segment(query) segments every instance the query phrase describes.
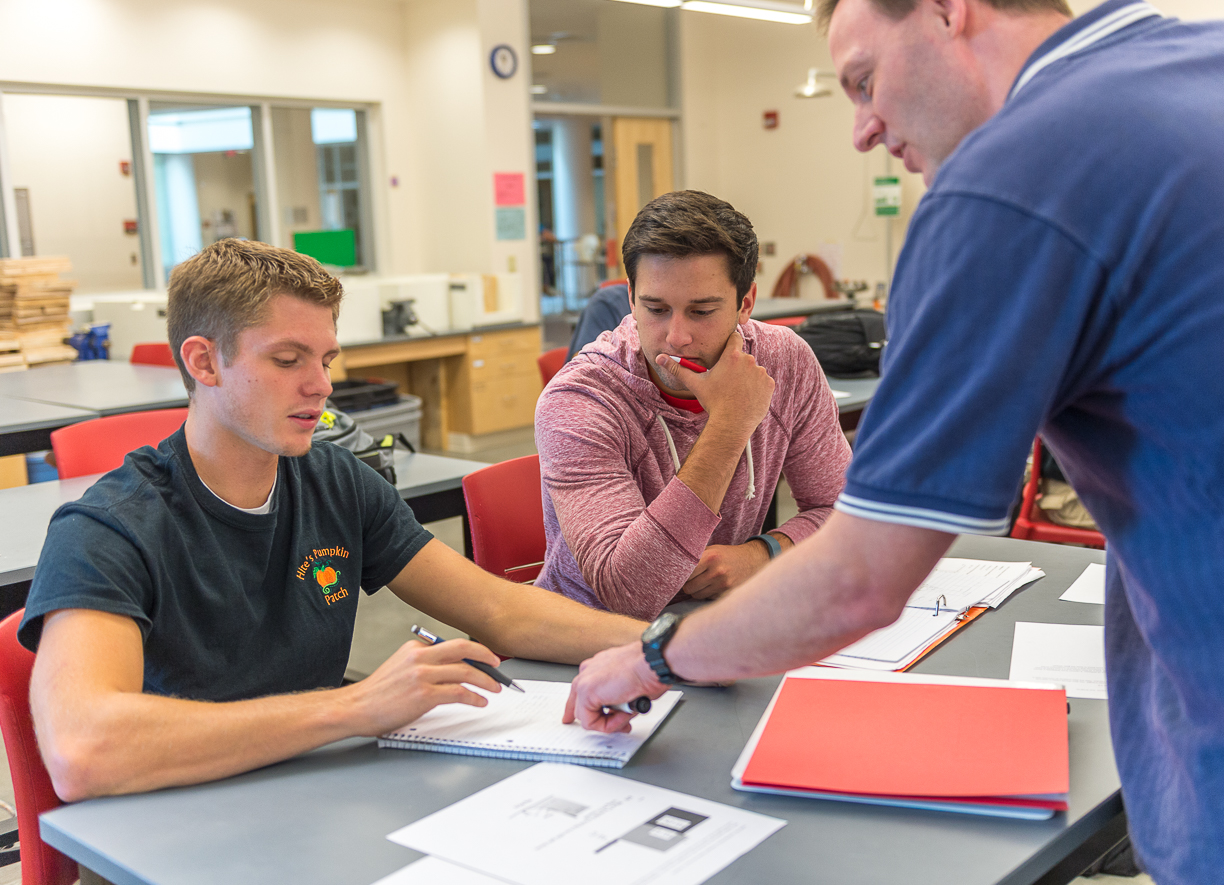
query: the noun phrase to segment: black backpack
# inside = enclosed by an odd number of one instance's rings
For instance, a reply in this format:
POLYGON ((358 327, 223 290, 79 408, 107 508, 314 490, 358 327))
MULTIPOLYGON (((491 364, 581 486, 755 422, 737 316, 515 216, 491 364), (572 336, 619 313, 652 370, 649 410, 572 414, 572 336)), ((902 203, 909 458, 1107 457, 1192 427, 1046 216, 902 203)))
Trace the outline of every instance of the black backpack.
POLYGON ((873 310, 863 309, 811 315, 796 331, 810 346, 824 371, 828 375, 843 378, 878 376, 880 356, 886 341, 884 314, 873 310))
POLYGON ((330 442, 350 450, 359 459, 375 470, 394 486, 397 481, 394 466, 394 446, 397 440, 411 452, 416 452, 411 443, 401 434, 386 434, 380 439, 376 440, 355 423, 352 418, 329 404, 321 415, 313 435, 313 440, 330 442))

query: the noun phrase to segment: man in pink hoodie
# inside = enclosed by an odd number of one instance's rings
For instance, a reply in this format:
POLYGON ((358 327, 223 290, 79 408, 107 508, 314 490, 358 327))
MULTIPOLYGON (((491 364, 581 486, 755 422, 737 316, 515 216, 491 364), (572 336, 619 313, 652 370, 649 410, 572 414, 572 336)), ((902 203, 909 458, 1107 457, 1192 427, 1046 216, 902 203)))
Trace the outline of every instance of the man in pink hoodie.
POLYGON ((623 253, 632 310, 619 326, 583 349, 549 384, 536 407, 536 441, 540 456, 547 551, 537 584, 589 605, 650 620, 677 596, 710 600, 743 582, 783 550, 813 534, 829 516, 842 486, 851 451, 839 427, 837 403, 809 346, 788 328, 762 324, 749 318, 756 296, 757 238, 748 219, 724 201, 694 190, 660 196, 641 210, 624 238, 623 253), (760 535, 775 487, 784 474, 801 511, 777 529, 760 535))

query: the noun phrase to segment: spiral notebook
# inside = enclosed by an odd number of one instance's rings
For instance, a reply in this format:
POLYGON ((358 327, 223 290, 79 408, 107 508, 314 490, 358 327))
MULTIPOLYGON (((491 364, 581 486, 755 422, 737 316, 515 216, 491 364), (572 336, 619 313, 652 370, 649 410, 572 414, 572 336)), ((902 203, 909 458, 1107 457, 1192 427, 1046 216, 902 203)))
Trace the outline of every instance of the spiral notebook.
POLYGON ((673 710, 683 693, 673 689, 653 702, 651 712, 633 717, 631 733, 609 735, 584 730, 579 724, 563 725, 561 719, 570 689, 569 683, 526 680, 516 680, 525 693, 504 690, 496 695, 473 688, 490 700, 484 708, 454 703, 435 708, 412 723, 378 738, 379 747, 534 761, 545 761, 613 768, 623 767, 673 710))

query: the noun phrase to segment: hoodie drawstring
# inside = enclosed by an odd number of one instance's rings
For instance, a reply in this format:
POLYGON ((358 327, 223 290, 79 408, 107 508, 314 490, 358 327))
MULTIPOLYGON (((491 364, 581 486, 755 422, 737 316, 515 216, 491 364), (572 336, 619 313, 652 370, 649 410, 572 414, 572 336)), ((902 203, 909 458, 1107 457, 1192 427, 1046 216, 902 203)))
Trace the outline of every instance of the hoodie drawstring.
MULTIPOLYGON (((747 486, 743 500, 748 501, 755 499, 755 486, 754 463, 751 442, 749 438, 745 451, 747 462, 747 486)), ((658 413, 656 417, 663 430, 675 471, 678 475, 681 468, 681 463, 671 434, 662 414, 658 413)))

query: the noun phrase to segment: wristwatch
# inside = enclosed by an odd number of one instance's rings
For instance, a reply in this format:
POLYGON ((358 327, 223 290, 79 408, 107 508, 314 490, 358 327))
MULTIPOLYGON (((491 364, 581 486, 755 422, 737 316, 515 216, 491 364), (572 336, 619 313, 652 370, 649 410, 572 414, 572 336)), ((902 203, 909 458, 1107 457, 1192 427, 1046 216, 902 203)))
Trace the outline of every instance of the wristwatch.
POLYGON ((768 550, 770 561, 782 553, 782 549, 779 541, 767 532, 749 537, 748 541, 758 540, 764 543, 768 550))
POLYGON ((681 621, 681 616, 671 613, 663 613, 651 624, 642 635, 642 645, 644 657, 660 682, 670 685, 684 680, 671 670, 664 658, 663 651, 674 635, 681 621))

